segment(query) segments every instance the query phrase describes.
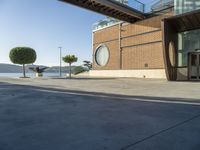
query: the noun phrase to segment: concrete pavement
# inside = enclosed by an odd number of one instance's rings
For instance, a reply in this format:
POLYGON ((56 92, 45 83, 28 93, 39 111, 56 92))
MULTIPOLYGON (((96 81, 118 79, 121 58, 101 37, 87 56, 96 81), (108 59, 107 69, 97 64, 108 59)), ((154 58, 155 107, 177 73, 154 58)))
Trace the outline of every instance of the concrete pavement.
POLYGON ((164 101, 150 101, 157 97, 146 98, 147 101, 142 101, 143 97, 122 96, 94 93, 90 92, 61 90, 48 84, 44 87, 40 86, 34 80, 34 86, 28 85, 29 81, 24 81, 23 85, 10 84, 5 80, 0 83, 0 150, 91 150, 162 150, 199 150, 200 144, 200 107, 198 101, 194 103, 173 103, 178 99, 168 99, 163 97, 164 101))
POLYGON ((58 89, 70 90, 74 90, 88 92, 104 93, 111 94, 115 94, 122 95, 151 97, 171 98, 193 100, 193 99, 200 100, 200 91, 199 93, 200 86, 200 82, 169 82, 165 80, 147 79, 124 78, 76 78, 69 80, 70 79, 40 78, 21 79, 15 78, 0 78, 0 82, 5 82, 13 84, 25 85, 29 85, 43 87, 52 87, 58 89))

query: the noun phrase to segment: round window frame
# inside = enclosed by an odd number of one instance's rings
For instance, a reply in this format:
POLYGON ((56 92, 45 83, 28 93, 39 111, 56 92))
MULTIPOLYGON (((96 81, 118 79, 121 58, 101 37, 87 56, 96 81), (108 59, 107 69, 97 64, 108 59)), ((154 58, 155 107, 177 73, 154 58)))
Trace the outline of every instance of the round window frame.
POLYGON ((110 51, 107 45, 103 44, 101 44, 96 48, 95 53, 95 61, 97 65, 102 67, 106 66, 109 62, 110 58, 110 51), (108 59, 105 65, 100 65, 97 60, 97 53, 100 47, 101 48, 102 47, 106 47, 108 51, 108 59))

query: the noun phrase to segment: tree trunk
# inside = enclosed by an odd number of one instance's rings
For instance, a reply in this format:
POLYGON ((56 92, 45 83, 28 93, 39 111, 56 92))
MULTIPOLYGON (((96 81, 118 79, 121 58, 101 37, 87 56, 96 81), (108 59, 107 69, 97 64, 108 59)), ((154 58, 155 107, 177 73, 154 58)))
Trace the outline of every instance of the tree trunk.
POLYGON ((25 65, 23 63, 23 77, 25 78, 26 77, 25 70, 25 65))
POLYGON ((69 74, 70 80, 71 78, 71 63, 69 63, 70 70, 69 74))

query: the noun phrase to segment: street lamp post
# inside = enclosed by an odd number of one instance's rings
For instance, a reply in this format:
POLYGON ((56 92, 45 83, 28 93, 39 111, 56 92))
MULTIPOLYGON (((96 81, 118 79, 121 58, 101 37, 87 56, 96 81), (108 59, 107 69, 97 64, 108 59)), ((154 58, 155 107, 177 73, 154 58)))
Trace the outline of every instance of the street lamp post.
POLYGON ((62 47, 58 47, 60 50, 60 65, 59 72, 61 78, 62 75, 62 47))

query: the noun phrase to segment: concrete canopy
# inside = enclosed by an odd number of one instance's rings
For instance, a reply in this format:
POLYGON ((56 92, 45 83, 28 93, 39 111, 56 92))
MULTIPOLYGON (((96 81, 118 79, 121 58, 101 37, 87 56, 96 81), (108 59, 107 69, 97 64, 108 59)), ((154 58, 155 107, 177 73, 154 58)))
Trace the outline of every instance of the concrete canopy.
POLYGON ((144 13, 137 10, 128 6, 122 4, 113 0, 58 0, 61 1, 75 5, 92 11, 97 12, 104 15, 114 18, 131 23, 136 22, 136 21, 144 19, 146 17, 144 13))

